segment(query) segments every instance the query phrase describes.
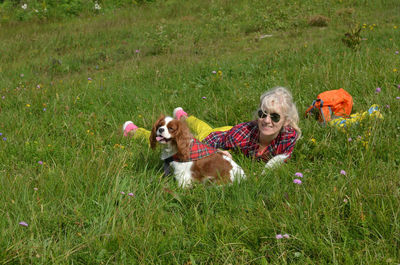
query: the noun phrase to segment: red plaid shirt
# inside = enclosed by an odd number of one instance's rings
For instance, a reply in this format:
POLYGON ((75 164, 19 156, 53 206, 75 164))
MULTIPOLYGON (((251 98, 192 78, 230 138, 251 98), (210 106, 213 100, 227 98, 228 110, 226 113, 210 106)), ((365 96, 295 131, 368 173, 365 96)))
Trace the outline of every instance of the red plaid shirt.
POLYGON ((218 131, 210 134, 202 141, 205 143, 215 148, 219 148, 227 150, 234 149, 238 149, 245 155, 266 162, 270 160, 273 157, 280 154, 285 154, 291 156, 297 139, 297 132, 291 127, 284 127, 282 131, 278 135, 262 152, 258 152, 259 148, 258 138, 259 140, 259 129, 256 121, 252 121, 239 124, 226 131, 218 131))
POLYGON ((198 160, 205 157, 209 156, 217 152, 217 149, 209 146, 210 145, 205 144, 194 138, 193 137, 190 147, 190 156, 189 160, 184 161, 180 159, 175 155, 173 156, 173 160, 176 161, 185 162, 198 160))

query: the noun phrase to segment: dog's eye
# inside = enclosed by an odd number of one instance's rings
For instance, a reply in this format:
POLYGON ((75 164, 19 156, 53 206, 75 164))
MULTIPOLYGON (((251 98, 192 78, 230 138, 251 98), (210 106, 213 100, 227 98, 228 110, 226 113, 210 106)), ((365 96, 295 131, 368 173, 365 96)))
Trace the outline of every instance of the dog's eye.
POLYGON ((175 130, 173 127, 168 127, 168 129, 171 133, 172 132, 175 130))

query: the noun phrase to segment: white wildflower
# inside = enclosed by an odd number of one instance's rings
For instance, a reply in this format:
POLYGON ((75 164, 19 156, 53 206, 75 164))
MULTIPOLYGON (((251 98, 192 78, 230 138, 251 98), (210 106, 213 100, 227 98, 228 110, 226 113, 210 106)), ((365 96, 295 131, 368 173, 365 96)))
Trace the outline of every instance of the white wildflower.
POLYGON ((28 4, 24 4, 20 7, 25 10, 26 10, 28 6, 26 5, 28 4))

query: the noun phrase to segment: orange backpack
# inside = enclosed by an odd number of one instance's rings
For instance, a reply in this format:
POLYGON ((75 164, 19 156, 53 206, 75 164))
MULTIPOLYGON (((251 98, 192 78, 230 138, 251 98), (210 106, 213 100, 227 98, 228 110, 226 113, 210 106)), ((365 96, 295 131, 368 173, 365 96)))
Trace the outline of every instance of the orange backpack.
POLYGON ((352 96, 346 91, 342 88, 336 90, 332 90, 323 92, 318 95, 316 100, 314 100, 312 104, 306 111, 306 117, 312 114, 316 114, 318 119, 322 123, 326 123, 335 118, 340 117, 346 117, 350 116, 352 110, 353 102, 352 96))

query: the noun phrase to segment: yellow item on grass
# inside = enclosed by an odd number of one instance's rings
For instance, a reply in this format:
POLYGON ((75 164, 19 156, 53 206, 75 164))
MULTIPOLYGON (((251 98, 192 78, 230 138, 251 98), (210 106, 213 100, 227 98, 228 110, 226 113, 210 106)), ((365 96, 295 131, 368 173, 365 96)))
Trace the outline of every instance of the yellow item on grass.
POLYGON ((226 131, 230 130, 233 126, 225 126, 216 128, 212 128, 210 125, 194 116, 190 116, 186 119, 186 123, 187 123, 189 128, 194 135, 198 140, 203 141, 210 133, 218 131, 226 131))
POLYGON ((367 119, 383 119, 383 116, 379 110, 379 106, 376 104, 374 104, 366 111, 362 113, 356 113, 349 116, 351 117, 346 118, 340 117, 330 121, 330 122, 327 123, 330 125, 338 128, 344 130, 349 127, 353 125, 358 124, 363 121, 367 119))

